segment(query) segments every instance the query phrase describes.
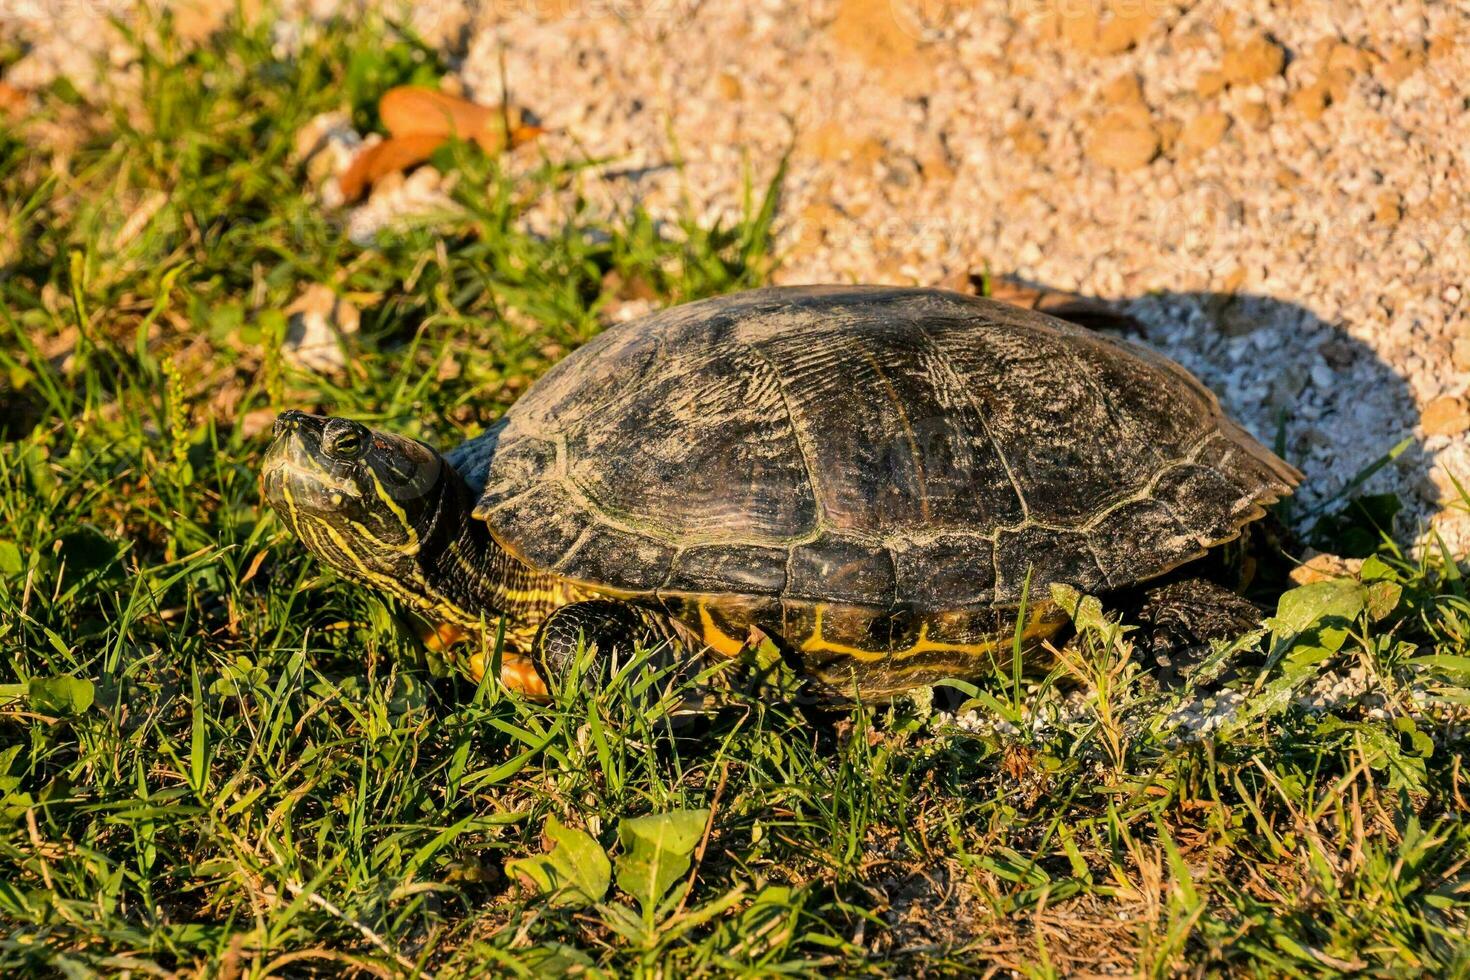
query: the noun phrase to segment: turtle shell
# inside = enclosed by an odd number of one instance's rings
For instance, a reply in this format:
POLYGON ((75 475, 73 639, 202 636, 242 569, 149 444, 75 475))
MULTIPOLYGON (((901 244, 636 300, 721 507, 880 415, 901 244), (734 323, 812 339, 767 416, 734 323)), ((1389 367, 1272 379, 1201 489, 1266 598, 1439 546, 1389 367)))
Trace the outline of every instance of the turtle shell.
POLYGON ((1122 588, 1160 575, 1232 537, 1299 482, 1300 475, 1222 415, 1216 398, 1180 366, 1144 348, 1007 304, 936 290, 875 287, 797 287, 760 290, 682 305, 609 329, 556 365, 517 402, 495 430, 452 453, 449 460, 482 492, 476 512, 504 547, 534 567, 604 590, 629 594, 743 595, 929 612, 1018 605, 1027 579, 1034 595, 1055 581, 1093 592, 1122 588))

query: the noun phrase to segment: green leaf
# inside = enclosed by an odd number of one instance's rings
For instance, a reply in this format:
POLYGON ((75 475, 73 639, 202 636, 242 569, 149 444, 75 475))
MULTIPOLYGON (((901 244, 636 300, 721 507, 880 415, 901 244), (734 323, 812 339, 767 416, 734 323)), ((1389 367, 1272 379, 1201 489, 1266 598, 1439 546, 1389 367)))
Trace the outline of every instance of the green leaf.
POLYGON ((64 657, 70 656, 71 649, 62 638, 59 634, 52 630, 48 627, 42 626, 42 631, 53 648, 64 657))
POLYGON ((1392 614, 1399 604, 1403 591, 1400 585, 1391 581, 1379 580, 1372 582, 1365 587, 1366 605, 1370 619, 1374 622, 1382 621, 1392 614))
POLYGON ((506 862, 506 873, 522 875, 536 885, 539 891, 548 896, 551 905, 574 906, 593 904, 604 896, 611 882, 611 865, 601 846, 586 832, 563 825, 554 817, 548 817, 543 832, 554 844, 548 853, 506 862))
POLYGON ((13 541, 0 541, 0 575, 6 576, 11 575, 18 575, 23 569, 24 565, 19 548, 13 541))
POLYGON ((1358 573, 1359 579, 1367 584, 1381 580, 1388 580, 1395 581, 1399 579, 1399 573, 1391 566, 1376 554, 1365 559, 1358 573))
POLYGON ((1411 752, 1421 758, 1428 758, 1432 756, 1434 747, 1433 739, 1419 729, 1414 719, 1404 716, 1398 716, 1393 719, 1393 727, 1408 740, 1411 752))
POLYGON ((1273 644, 1278 654, 1289 649, 1308 655, 1319 652, 1334 653, 1340 649, 1347 638, 1350 627, 1367 605, 1367 592, 1362 585, 1352 579, 1334 579, 1298 587, 1283 594, 1278 601, 1277 614, 1266 621, 1273 634, 1273 644))
POLYGON ((671 886, 689 870, 692 855, 702 836, 709 817, 709 809, 675 811, 621 820, 618 830, 623 852, 617 857, 617 884, 638 902, 646 919, 651 919, 660 902, 671 886))
POLYGON ((1095 597, 1083 594, 1071 586, 1053 582, 1050 587, 1052 600, 1068 614, 1078 632, 1093 631, 1105 636, 1114 629, 1114 625, 1105 616, 1101 602, 1095 597))
POLYGON ((208 746, 204 699, 201 693, 201 685, 197 664, 193 664, 191 671, 191 732, 190 755, 190 775, 191 785, 195 792, 201 794, 205 791, 208 772, 208 746))
POLYGON ((978 691, 973 698, 966 701, 962 707, 962 712, 971 710, 976 707, 982 707, 1013 725, 1020 726, 1024 721, 1024 713, 1015 707, 1003 703, 991 693, 983 691, 978 691))
POLYGON ((532 968, 535 975, 548 976, 571 976, 575 975, 598 976, 595 962, 584 952, 566 944, 554 942, 547 942, 519 953, 514 961, 518 967, 523 964, 532 968))
MULTIPOLYGON (((1395 790, 1404 789, 1414 792, 1422 792, 1427 778, 1425 759, 1417 754, 1424 746, 1413 746, 1414 740, 1410 737, 1411 748, 1416 752, 1405 752, 1397 732, 1391 734, 1378 724, 1344 722, 1327 716, 1318 725, 1319 734, 1331 734, 1344 731, 1355 733, 1357 737, 1357 747, 1365 761, 1376 771, 1388 773, 1390 787, 1395 790)), ((1432 751, 1432 740, 1428 748, 1432 751)))
MULTIPOLYGON (((1438 670, 1456 677, 1464 681, 1470 681, 1470 657, 1450 654, 1436 654, 1410 658, 1407 662, 1410 666, 1431 670, 1438 670)), ((2 693, 4 687, 0 687, 2 693)))
POLYGON ((53 677, 34 677, 29 680, 27 692, 32 706, 37 711, 50 714, 82 714, 93 704, 95 691, 93 681, 67 676, 53 677))

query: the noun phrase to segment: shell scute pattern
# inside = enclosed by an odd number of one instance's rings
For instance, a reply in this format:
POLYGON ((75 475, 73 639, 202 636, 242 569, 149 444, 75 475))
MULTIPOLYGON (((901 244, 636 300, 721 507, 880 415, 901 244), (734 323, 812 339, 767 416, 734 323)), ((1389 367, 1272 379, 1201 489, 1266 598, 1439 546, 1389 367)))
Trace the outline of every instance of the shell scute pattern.
POLYGON ((857 287, 769 289, 686 305, 610 329, 557 365, 512 408, 501 426, 451 455, 451 462, 483 493, 476 513, 506 547, 533 566, 612 591, 777 596, 785 604, 821 602, 928 613, 963 607, 1014 607, 1029 568, 1034 596, 1053 580, 1092 590, 1121 587, 1158 575, 1228 538, 1296 483, 1300 476, 1220 416, 1214 397, 1182 370, 1155 354, 1030 311, 938 291, 857 287))
POLYGON ((1034 601, 1046 599, 1046 583, 1064 582, 1088 592, 1096 592, 1106 585, 1105 576, 1089 546, 1089 535, 1084 531, 1063 530, 1027 523, 1014 530, 1002 530, 997 535, 994 553, 995 587, 995 605, 1019 605, 1024 592, 1034 601))
POLYGON ((568 478, 593 501, 664 540, 711 539, 772 540, 810 535, 816 531, 817 507, 805 470, 802 450, 769 369, 739 348, 718 347, 684 352, 664 370, 652 372, 623 387, 623 400, 616 409, 587 414, 562 430, 569 462, 568 478))
POLYGON ((702 546, 695 545, 681 550, 674 560, 672 571, 663 586, 667 590, 690 593, 713 593, 732 591, 751 596, 779 596, 786 586, 789 549, 754 545, 702 546))
POLYGON ((1167 505, 1155 499, 1142 499, 1125 503, 1106 513, 1092 529, 1088 539, 1095 559, 1109 588, 1122 588, 1137 581, 1140 560, 1169 566, 1180 564, 1199 553, 1201 546, 1196 534, 1192 534, 1167 505))
POLYGON ((789 598, 813 601, 827 601, 856 604, 889 604, 895 597, 896 576, 893 559, 888 550, 829 533, 810 544, 792 547, 787 565, 788 573, 784 594, 789 598))
POLYGON ((583 535, 576 547, 565 554, 554 570, 577 580, 611 585, 620 590, 649 593, 660 587, 668 577, 668 570, 677 552, 674 546, 647 536, 614 528, 594 525, 592 531, 583 535))
POLYGON ((541 547, 546 554, 558 556, 556 562, 540 564, 544 570, 554 570, 568 557, 577 553, 597 522, 596 515, 587 511, 564 482, 553 480, 535 484, 533 490, 510 496, 496 504, 489 516, 492 526, 536 528, 541 538, 541 547))
POLYGON ((976 487, 1007 486, 1006 462, 993 444, 983 437, 984 416, 961 384, 937 370, 937 354, 920 343, 919 322, 901 314, 854 322, 851 317, 805 330, 783 329, 770 338, 753 341, 780 370, 811 467, 828 527, 881 539, 897 539, 953 526, 991 526, 1021 518, 1025 509, 1017 494, 977 493, 976 487))
POLYGON ((894 551, 898 592, 921 609, 942 608, 949 604, 959 607, 990 603, 993 599, 995 583, 994 542, 987 538, 971 535, 943 535, 933 538, 916 541, 894 551))

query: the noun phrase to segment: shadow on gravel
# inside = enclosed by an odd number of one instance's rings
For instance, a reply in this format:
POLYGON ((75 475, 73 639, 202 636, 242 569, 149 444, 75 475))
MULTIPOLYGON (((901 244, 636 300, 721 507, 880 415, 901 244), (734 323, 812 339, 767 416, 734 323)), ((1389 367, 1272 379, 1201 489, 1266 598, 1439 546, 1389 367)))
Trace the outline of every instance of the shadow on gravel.
POLYGON ((1307 475, 1285 515, 1298 531, 1308 531, 1323 512, 1358 494, 1394 494, 1404 507, 1393 533, 1402 541, 1417 534, 1416 520, 1431 510, 1435 492, 1429 476, 1435 460, 1414 433, 1419 417, 1417 403, 1405 379, 1367 344, 1298 304, 1261 295, 1206 292, 1159 292, 1111 302, 1066 293, 1023 281, 1003 279, 992 284, 994 297, 1054 314, 1088 327, 1143 343, 1181 363, 1217 394, 1226 412, 1307 475))

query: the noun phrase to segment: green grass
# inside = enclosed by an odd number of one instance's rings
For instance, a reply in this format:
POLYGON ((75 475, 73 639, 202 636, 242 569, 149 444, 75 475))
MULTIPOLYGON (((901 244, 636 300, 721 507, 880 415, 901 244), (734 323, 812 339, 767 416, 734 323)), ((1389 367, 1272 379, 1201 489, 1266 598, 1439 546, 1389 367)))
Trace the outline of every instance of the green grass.
POLYGON ((398 608, 325 572, 259 503, 255 478, 270 413, 285 407, 329 408, 448 446, 483 429, 556 358, 597 331, 612 282, 673 302, 758 284, 770 268, 769 211, 755 192, 747 218, 730 228, 660 227, 641 214, 595 215, 576 205, 577 160, 552 160, 512 178, 467 150, 457 155, 464 219, 357 248, 308 196, 289 158, 292 135, 311 115, 349 100, 363 124, 384 87, 436 70, 421 51, 374 21, 336 26, 296 61, 276 61, 263 29, 235 29, 199 50, 153 45, 137 101, 87 108, 58 88, 25 124, 0 133, 0 212, 12 244, 0 267, 0 912, 0 972, 49 974, 202 972, 210 975, 605 972, 611 975, 948 973, 993 963, 1039 977, 1093 971, 1291 975, 1470 973, 1465 705, 1470 693, 1470 598, 1454 557, 1434 548, 1411 560, 1373 527, 1387 511, 1378 499, 1323 527, 1326 543, 1374 553, 1364 579, 1288 594, 1271 625, 1221 653, 1247 706, 1201 740, 1173 739, 1167 719, 1189 692, 1169 691, 1127 656, 1127 636, 1083 606, 1084 643, 1046 678, 996 671, 961 690, 971 718, 962 726, 926 698, 817 718, 756 698, 673 728, 625 682, 538 706, 463 679, 426 656, 398 608), (336 379, 297 372, 281 354, 285 307, 309 283, 328 283, 364 310, 349 373, 336 379), (1368 692, 1313 714, 1294 699, 1324 673, 1364 669, 1368 692), (553 192, 570 202, 561 234, 535 238, 517 220, 534 200, 553 192), (162 193, 154 218, 119 239, 131 213, 162 193), (544 895, 520 879, 566 882, 575 886, 544 895))

